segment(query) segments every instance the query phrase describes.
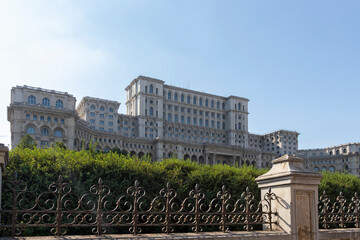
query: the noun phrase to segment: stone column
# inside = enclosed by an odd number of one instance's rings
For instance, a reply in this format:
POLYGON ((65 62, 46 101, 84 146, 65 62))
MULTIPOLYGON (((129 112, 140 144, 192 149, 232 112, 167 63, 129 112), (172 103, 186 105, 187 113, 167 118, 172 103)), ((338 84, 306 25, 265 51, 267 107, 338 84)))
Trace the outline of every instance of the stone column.
MULTIPOLYGON (((1 197, 2 191, 2 173, 4 172, 5 168, 8 163, 8 149, 4 144, 0 144, 0 209, 2 208, 1 201, 2 195, 1 197)), ((1 221, 1 214, 0 216, 0 223, 1 221)))
POLYGON ((303 165, 303 159, 293 156, 285 155, 272 161, 273 166, 266 174, 259 176, 256 180, 261 191, 262 200, 265 194, 271 187, 271 192, 275 193, 277 197, 275 201, 272 202, 272 211, 277 211, 277 225, 272 225, 273 229, 283 231, 292 235, 294 240, 319 240, 318 219, 318 188, 322 175, 306 170, 303 165))

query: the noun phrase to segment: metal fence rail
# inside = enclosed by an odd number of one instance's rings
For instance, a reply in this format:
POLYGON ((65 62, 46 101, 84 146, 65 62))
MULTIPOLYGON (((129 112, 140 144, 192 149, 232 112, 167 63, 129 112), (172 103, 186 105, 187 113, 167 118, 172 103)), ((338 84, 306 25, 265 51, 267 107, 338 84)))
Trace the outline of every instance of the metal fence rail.
POLYGON ((360 200, 358 194, 356 192, 349 202, 345 199, 342 192, 337 196, 336 200, 332 202, 327 194, 323 192, 319 199, 319 226, 326 229, 331 228, 346 228, 353 227, 360 228, 360 200))
POLYGON ((29 191, 25 182, 18 179, 16 175, 9 183, 12 195, 12 209, 1 210, 2 220, 1 228, 11 236, 20 235, 28 228, 44 228, 50 230, 51 234, 58 235, 66 234, 71 228, 91 228, 93 234, 100 235, 106 233, 108 229, 117 229, 126 228, 130 233, 137 234, 145 231, 160 231, 166 233, 177 231, 182 227, 189 227, 192 231, 197 233, 206 230, 215 228, 225 232, 233 228, 251 231, 256 225, 260 230, 265 223, 271 231, 275 223, 271 203, 277 198, 270 188, 262 200, 256 200, 248 188, 242 193, 241 198, 234 200, 224 185, 214 199, 207 199, 197 184, 187 197, 181 200, 174 189, 168 183, 165 188, 161 189, 156 197, 152 198, 147 196, 144 188, 140 186, 138 181, 128 188, 125 194, 119 197, 112 195, 110 189, 99 179, 97 183, 91 186, 88 193, 81 195, 73 192, 71 185, 60 177, 49 186, 49 190, 40 194, 29 191))

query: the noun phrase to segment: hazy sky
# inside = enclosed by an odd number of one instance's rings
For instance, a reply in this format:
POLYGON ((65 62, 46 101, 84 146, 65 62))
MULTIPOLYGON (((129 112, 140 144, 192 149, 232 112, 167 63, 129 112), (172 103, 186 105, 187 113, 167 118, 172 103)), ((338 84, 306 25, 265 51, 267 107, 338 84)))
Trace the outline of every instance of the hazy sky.
POLYGON ((234 95, 249 98, 249 132, 262 134, 280 129, 295 130, 301 133, 299 137, 299 148, 316 148, 360 141, 360 113, 359 109, 360 71, 360 1, 310 0, 306 1, 242 0, 194 1, 147 0, 111 1, 33 1, 0 0, 0 142, 10 145, 10 125, 7 119, 7 107, 10 102, 10 88, 17 85, 27 85, 68 92, 74 95, 79 103, 83 95, 104 98, 121 102, 120 113, 125 113, 125 87, 139 75, 154 77, 173 85, 226 96, 234 95))

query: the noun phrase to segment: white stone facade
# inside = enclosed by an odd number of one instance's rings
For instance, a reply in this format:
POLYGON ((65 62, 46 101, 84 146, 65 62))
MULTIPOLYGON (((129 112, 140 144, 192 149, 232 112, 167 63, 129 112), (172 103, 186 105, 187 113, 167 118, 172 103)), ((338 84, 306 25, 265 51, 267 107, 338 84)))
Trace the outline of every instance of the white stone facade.
POLYGON ((22 136, 28 133, 33 136, 40 146, 47 146, 57 141, 63 141, 70 149, 80 149, 83 143, 87 144, 91 142, 97 143, 97 148, 105 152, 115 148, 133 155, 143 156, 148 155, 154 160, 159 160, 172 156, 191 160, 206 164, 251 164, 261 167, 270 166, 271 161, 282 154, 294 154, 297 150, 299 133, 292 131, 281 130, 263 135, 252 134, 248 132, 248 99, 235 96, 224 97, 182 88, 166 85, 164 81, 143 76, 139 76, 130 83, 126 90, 127 95, 126 108, 127 114, 118 114, 120 102, 90 97, 84 97, 75 109, 76 100, 71 94, 25 86, 17 86, 12 89, 11 103, 8 109, 8 119, 11 123, 12 148, 18 144, 22 136))
POLYGON ((319 149, 313 149, 299 150, 296 155, 304 159, 307 167, 315 172, 326 171, 332 171, 330 172, 338 171, 342 171, 350 173, 354 175, 360 176, 360 143, 349 143, 331 147, 319 149))

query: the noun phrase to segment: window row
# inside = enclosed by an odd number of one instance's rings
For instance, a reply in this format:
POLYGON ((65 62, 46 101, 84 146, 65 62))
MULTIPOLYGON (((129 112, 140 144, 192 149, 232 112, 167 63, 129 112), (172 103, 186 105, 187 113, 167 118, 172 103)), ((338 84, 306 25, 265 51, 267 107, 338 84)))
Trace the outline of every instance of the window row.
MULTIPOLYGON (((90 114, 90 117, 95 117, 96 115, 96 113, 94 112, 90 112, 89 116, 90 114)), ((104 119, 105 118, 105 114, 101 113, 100 112, 99 117, 104 119)), ((114 119, 114 116, 112 115, 108 115, 108 119, 114 119)))
MULTIPOLYGON (((38 119, 38 115, 33 114, 35 115, 32 116, 32 120, 37 121, 37 120, 44 121, 45 121, 45 118, 47 122, 51 122, 53 118, 53 122, 55 123, 59 123, 63 124, 65 123, 63 118, 60 118, 60 119, 56 117, 52 118, 53 117, 46 117, 42 115, 40 115, 38 119)), ((26 118, 27 120, 31 120, 31 116, 30 114, 26 114, 26 118)))
MULTIPOLYGON (((105 107, 104 106, 100 106, 99 110, 103 112, 105 111, 105 107)), ((96 110, 96 106, 95 105, 91 105, 90 108, 92 110, 96 110)), ((111 113, 115 112, 114 111, 114 110, 111 106, 108 111, 111 113)))
MULTIPOLYGON (((95 124, 96 122, 96 120, 94 119, 90 119, 90 123, 95 124)), ((105 125, 105 121, 101 120, 99 122, 100 125, 105 125)), ((113 126, 113 122, 107 122, 108 127, 109 126, 113 126)))
MULTIPOLYGON (((175 91, 174 96, 171 91, 168 91, 167 95, 167 99, 169 100, 180 101, 180 102, 190 104, 202 106, 214 108, 220 109, 225 110, 225 103, 220 103, 220 101, 216 101, 207 99, 204 100, 202 97, 198 97, 189 95, 185 96, 185 94, 179 94, 176 92, 175 91)), ((164 94, 165 96, 165 91, 164 94)))
MULTIPOLYGON (((46 97, 45 96, 42 100, 42 106, 44 106, 49 107, 50 105, 50 99, 46 97)), ((29 96, 28 97, 28 103, 31 104, 37 104, 36 97, 32 95, 31 95, 29 96)), ((63 101, 59 99, 58 99, 55 104, 55 107, 61 109, 63 108, 63 101)))
POLYGON ((179 118, 179 115, 175 114, 173 120, 173 115, 169 113, 167 117, 167 121, 170 122, 185 124, 203 127, 208 127, 220 129, 220 128, 224 129, 227 127, 226 126, 225 122, 216 121, 207 119, 199 118, 199 119, 195 117, 191 118, 192 117, 186 117, 182 115, 179 118))
MULTIPOLYGON (((50 130, 48 128, 44 127, 40 129, 40 134, 44 136, 50 136, 50 130)), ((36 134, 36 128, 33 126, 28 126, 26 129, 27 134, 36 134)), ((60 129, 55 129, 54 134, 55 137, 63 137, 63 135, 64 135, 62 130, 60 129)))
MULTIPOLYGON (((216 118, 220 118, 225 119, 227 115, 214 112, 205 111, 196 109, 181 107, 174 105, 167 105, 167 110, 171 110, 170 111, 174 109, 175 112, 179 112, 179 108, 181 113, 185 113, 192 114, 190 113, 201 116, 205 115, 207 117, 211 116, 211 117, 215 118, 216 115, 216 118)), ((163 107, 165 110, 166 106, 165 103, 163 107)), ((241 120, 241 115, 239 119, 241 120)))

